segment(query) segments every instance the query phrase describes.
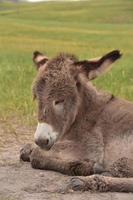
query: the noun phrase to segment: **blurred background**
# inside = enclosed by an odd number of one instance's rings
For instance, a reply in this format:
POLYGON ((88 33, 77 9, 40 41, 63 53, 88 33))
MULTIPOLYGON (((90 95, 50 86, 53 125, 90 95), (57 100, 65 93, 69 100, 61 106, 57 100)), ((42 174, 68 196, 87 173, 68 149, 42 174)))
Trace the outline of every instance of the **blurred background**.
POLYGON ((32 81, 35 77, 36 71, 32 63, 32 53, 35 49, 46 53, 46 55, 50 57, 55 55, 59 52, 67 52, 75 54, 81 59, 85 59, 100 56, 113 49, 119 49, 123 52, 123 57, 113 65, 110 71, 93 82, 97 87, 112 92, 113 94, 129 100, 133 100, 133 0, 106 0, 74 1, 48 1, 32 3, 28 1, 34 1, 36 0, 22 1, 17 0, 7 1, 1 0, 0 3, 0 119, 7 121, 14 118, 24 121, 24 123, 35 124, 36 120, 36 103, 32 101, 31 87, 32 81))

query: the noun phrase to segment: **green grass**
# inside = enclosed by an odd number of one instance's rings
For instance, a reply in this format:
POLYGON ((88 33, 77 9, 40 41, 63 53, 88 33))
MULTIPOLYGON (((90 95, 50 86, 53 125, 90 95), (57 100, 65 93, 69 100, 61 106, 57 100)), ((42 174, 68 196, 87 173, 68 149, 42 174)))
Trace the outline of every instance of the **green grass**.
POLYGON ((93 82, 98 87, 109 91, 118 96, 131 100, 133 100, 133 23, 133 0, 113 0, 109 1, 105 0, 91 0, 93 1, 71 2, 50 2, 34 4, 26 3, 15 3, 5 2, 7 3, 0 2, 0 118, 17 117, 24 117, 24 118, 32 121, 35 117, 36 110, 35 108, 35 104, 32 100, 31 89, 31 84, 36 72, 32 64, 32 52, 35 50, 46 52, 49 57, 54 55, 61 51, 66 52, 74 53, 80 58, 89 58, 101 55, 113 49, 119 49, 122 51, 123 55, 122 59, 115 63, 110 71, 93 82))

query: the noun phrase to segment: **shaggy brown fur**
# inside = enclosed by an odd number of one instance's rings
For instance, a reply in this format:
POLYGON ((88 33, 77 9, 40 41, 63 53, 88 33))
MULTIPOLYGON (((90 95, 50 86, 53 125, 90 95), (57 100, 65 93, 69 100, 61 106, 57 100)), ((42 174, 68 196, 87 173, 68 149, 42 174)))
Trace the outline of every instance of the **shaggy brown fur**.
MULTIPOLYGON (((121 57, 120 51, 116 50, 105 55, 98 59, 90 60, 80 61, 74 56, 66 54, 61 54, 50 60, 42 54, 35 51, 33 59, 36 64, 38 69, 38 73, 33 85, 33 93, 38 102, 38 121, 50 124, 59 135, 57 140, 48 152, 37 148, 33 149, 30 151, 28 146, 23 148, 21 152, 21 158, 24 160, 30 160, 32 167, 42 169, 53 170, 70 175, 79 175, 85 176, 98 173, 108 174, 117 177, 133 177, 133 103, 115 97, 111 94, 99 91, 88 81, 96 77, 105 70, 106 70, 111 63, 121 57), (61 114, 57 114, 55 111, 55 105, 59 105, 61 114), (27 148, 29 152, 25 152, 27 148)), ((79 178, 70 181, 70 187, 78 189, 87 190, 89 189, 103 191, 129 191, 133 192, 133 179, 123 179, 103 177, 98 175, 94 176, 82 177, 79 182, 79 178)), ((49 141, 41 141, 40 145, 47 145, 49 141)))

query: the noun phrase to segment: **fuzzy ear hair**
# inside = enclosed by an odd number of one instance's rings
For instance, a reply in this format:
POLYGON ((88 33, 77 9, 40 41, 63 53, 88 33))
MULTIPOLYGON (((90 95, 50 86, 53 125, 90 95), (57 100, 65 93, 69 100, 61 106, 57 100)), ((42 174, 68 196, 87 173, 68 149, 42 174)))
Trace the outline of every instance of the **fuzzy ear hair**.
POLYGON ((87 76, 89 79, 90 80, 94 79, 95 78, 101 74, 108 69, 110 65, 122 56, 122 55, 119 50, 116 50, 112 51, 99 58, 95 58, 90 60, 86 60, 75 62, 74 65, 78 66, 78 67, 80 70, 80 72, 84 72, 87 76))
POLYGON ((48 58, 38 51, 34 51, 36 52, 33 52, 33 62, 35 63, 37 70, 42 66, 48 61, 48 58))

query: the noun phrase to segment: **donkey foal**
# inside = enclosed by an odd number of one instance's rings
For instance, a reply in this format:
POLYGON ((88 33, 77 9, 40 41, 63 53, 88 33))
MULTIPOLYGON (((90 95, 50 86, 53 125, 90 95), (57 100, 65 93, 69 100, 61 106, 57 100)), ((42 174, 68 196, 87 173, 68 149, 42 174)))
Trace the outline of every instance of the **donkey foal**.
POLYGON ((69 188, 86 190, 113 191, 133 192, 133 179, 121 178, 124 177, 133 177, 133 103, 118 98, 109 93, 97 90, 89 81, 95 78, 103 72, 115 61, 121 57, 119 50, 114 50, 97 59, 85 60, 79 61, 75 56, 61 53, 53 59, 49 59, 41 53, 37 51, 33 53, 33 60, 38 71, 37 76, 33 84, 33 95, 38 103, 38 125, 35 134, 35 142, 39 147, 35 148, 28 144, 21 150, 20 157, 25 161, 30 161, 33 168, 57 171, 68 175, 87 176, 80 178, 74 178, 70 180, 69 188), (109 175, 110 177, 98 175, 92 175, 95 174, 109 175), (118 177, 120 178, 111 178, 111 176, 118 177))

